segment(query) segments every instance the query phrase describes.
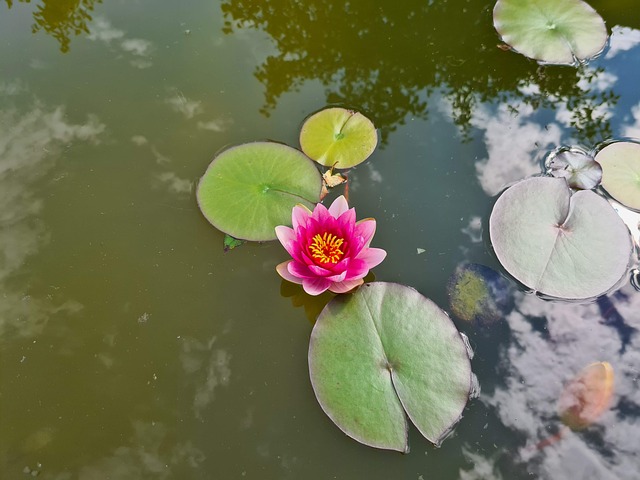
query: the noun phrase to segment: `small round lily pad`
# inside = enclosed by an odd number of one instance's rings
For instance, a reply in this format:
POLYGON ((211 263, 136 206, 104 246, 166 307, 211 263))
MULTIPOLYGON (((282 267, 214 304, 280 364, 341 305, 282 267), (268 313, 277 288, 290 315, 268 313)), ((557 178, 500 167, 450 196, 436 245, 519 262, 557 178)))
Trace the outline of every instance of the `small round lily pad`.
POLYGON ((303 124, 300 135, 300 143, 302 151, 310 158, 322 165, 343 169, 352 167, 363 162, 372 154, 376 147, 378 139, 375 127, 369 119, 360 113, 342 108, 335 107, 322 110, 310 116, 303 124))
POLYGON ((571 187, 576 189, 589 190, 594 188, 601 182, 602 176, 602 167, 591 155, 577 148, 568 148, 564 147, 553 152, 549 155, 546 161, 548 172, 553 176, 559 178, 564 178, 571 187))
POLYGON ((235 238, 254 241, 266 241, 276 239, 275 227, 279 225, 291 225, 291 212, 294 206, 299 203, 311 208, 319 201, 322 182, 320 173, 316 167, 302 152, 282 144, 271 142, 253 142, 229 148, 215 157, 198 184, 197 193, 198 204, 205 217, 213 226, 235 238))
POLYGON ((606 146, 597 153, 596 160, 602 165, 603 173, 602 186, 611 196, 621 203, 630 208, 636 210, 640 210, 640 143, 624 141, 612 143, 606 146))
POLYGON ((572 64, 592 58, 604 49, 608 37, 603 18, 589 5, 581 0, 498 0, 493 11, 494 26, 504 42, 523 55, 549 64, 572 64))
POLYGON ((585 299, 594 298, 611 290, 627 273, 632 253, 632 242, 628 229, 616 212, 604 198, 589 190, 581 190, 573 194, 564 179, 545 177, 534 177, 522 181, 507 189, 497 200, 491 214, 489 228, 492 245, 500 263, 515 278, 534 291, 553 297, 568 299, 585 299))

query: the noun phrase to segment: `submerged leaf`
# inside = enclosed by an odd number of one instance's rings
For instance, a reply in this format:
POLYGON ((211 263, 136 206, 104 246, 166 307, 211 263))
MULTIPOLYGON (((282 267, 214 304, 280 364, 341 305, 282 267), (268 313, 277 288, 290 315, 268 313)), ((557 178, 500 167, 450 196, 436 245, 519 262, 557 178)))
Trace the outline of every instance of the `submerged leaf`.
POLYGON ((526 286, 540 293, 554 297, 570 299, 586 299, 596 297, 609 291, 626 275, 632 252, 632 242, 627 228, 615 211, 605 199, 591 191, 579 191, 573 194, 563 179, 544 177, 534 177, 520 182, 509 188, 499 197, 493 208, 489 224, 491 242, 499 261, 510 274, 526 286))
POLYGON ((582 0, 498 0, 493 11, 494 26, 504 42, 523 55, 546 63, 557 64, 572 64, 592 58, 604 49, 608 36, 604 22, 598 13, 590 6, 582 0))
POLYGON ((507 305, 509 296, 509 284, 499 273, 488 267, 477 264, 465 264, 457 267, 455 272, 451 276, 447 287, 451 311, 457 318, 479 325, 490 325, 502 317, 507 305))
POLYGON ((295 205, 301 203, 311 208, 319 201, 322 182, 320 174, 314 164, 299 151, 285 145, 271 142, 255 142, 232 147, 216 156, 199 182, 197 189, 197 198, 200 209, 209 222, 218 229, 238 239, 257 241, 272 240, 276 238, 275 227, 279 225, 291 225, 291 211, 295 205))
POLYGON ((369 446, 406 452, 408 448, 406 414, 425 437, 436 444, 440 443, 460 417, 470 395, 472 377, 469 358, 464 341, 448 316, 432 302, 409 287, 391 283, 376 282, 364 285, 351 294, 337 296, 325 307, 314 326, 309 347, 309 364, 310 376, 317 399, 325 412, 347 435, 369 446))
POLYGON ((565 386, 558 402, 558 411, 563 423, 573 430, 581 430, 592 424, 609 408, 614 389, 614 372, 612 366, 607 362, 597 362, 587 366, 573 379, 565 386))
POLYGON ((330 166, 340 169, 350 168, 366 160, 375 150, 377 143, 377 132, 372 122, 361 113, 335 107, 322 110, 310 116, 303 124, 300 135, 300 144, 303 151, 308 157, 324 166, 330 166))
POLYGON ((559 178, 565 178, 570 187, 576 189, 589 190, 595 188, 600 182, 602 178, 602 168, 598 162, 596 162, 592 156, 576 148, 564 148, 552 152, 548 157, 546 162, 549 173, 553 176, 559 178))
POLYGON ((640 210, 640 144, 633 142, 615 142, 606 146, 597 153, 596 160, 602 165, 603 173, 602 186, 611 196, 626 206, 635 210, 640 210))

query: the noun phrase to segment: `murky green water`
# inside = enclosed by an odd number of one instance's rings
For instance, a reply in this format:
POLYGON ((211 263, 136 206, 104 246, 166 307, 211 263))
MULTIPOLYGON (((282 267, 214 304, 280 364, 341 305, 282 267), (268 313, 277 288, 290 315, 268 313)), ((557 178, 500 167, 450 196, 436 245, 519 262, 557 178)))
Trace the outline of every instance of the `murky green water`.
POLYGON ((1 478, 81 479, 501 479, 534 478, 637 479, 640 399, 640 294, 629 285, 596 303, 581 305, 547 302, 516 291, 503 319, 489 329, 457 322, 477 351, 472 365, 483 389, 451 437, 437 450, 412 429, 409 456, 366 448, 345 436, 320 410, 309 383, 306 358, 311 321, 320 307, 280 280, 273 267, 287 257, 279 243, 254 244, 223 254, 221 234, 204 221, 195 204, 194 185, 216 152, 228 145, 267 138, 295 145, 302 119, 328 104, 345 105, 366 112, 380 129, 381 145, 371 158, 350 173, 349 197, 360 217, 375 216, 379 223, 374 245, 388 250, 388 259, 374 271, 378 280, 407 283, 448 310, 446 281, 460 263, 475 262, 499 268, 481 233, 495 195, 508 183, 539 172, 542 156, 561 143, 591 148, 609 137, 640 137, 640 12, 633 1, 591 2, 614 31, 607 53, 585 68, 543 67, 501 48, 490 21, 493 2, 359 0, 347 2, 275 0, 209 1, 35 0, 29 3, 6 0, 0 4, 0 470, 1 478), (617 374, 612 408, 595 424, 542 449, 535 446, 560 427, 555 405, 564 383, 592 361, 609 361, 617 374))

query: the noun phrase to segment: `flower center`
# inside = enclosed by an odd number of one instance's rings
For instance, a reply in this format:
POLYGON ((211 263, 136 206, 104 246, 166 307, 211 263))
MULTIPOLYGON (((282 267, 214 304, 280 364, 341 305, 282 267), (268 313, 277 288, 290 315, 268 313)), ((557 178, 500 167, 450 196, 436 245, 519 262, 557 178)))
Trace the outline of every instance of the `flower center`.
POLYGON ((345 240, 325 231, 324 235, 316 234, 312 239, 309 248, 312 258, 321 263, 338 263, 344 255, 344 252, 340 249, 345 240))

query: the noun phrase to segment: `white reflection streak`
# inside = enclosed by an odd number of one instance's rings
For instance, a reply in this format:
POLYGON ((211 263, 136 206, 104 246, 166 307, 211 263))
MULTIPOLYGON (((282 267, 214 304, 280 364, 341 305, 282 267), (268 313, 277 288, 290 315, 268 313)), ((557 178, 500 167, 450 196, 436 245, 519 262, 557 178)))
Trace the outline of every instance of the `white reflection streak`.
POLYGON ((92 41, 99 41, 111 47, 113 40, 119 40, 118 46, 121 51, 134 57, 129 62, 132 66, 142 69, 152 66, 150 56, 153 49, 153 43, 147 40, 138 38, 126 38, 125 32, 112 26, 108 19, 98 16, 94 20, 90 27, 90 32, 87 38, 92 41))
POLYGON ((194 183, 190 180, 181 178, 173 172, 164 172, 156 175, 156 177, 160 183, 166 186, 170 192, 178 194, 187 194, 191 193, 194 189, 194 183))
POLYGON ((187 99, 182 92, 178 91, 174 95, 166 99, 165 103, 169 105, 175 112, 180 113, 187 119, 190 119, 197 115, 201 114, 204 110, 200 101, 187 99))
POLYGON ((551 124, 544 128, 533 121, 526 120, 534 114, 533 107, 526 105, 519 105, 516 113, 508 104, 499 104, 497 112, 493 113, 488 107, 483 106, 475 111, 471 120, 472 126, 485 131, 484 137, 488 158, 476 162, 476 169, 479 182, 486 194, 492 196, 498 193, 509 184, 516 181, 541 172, 541 168, 535 157, 535 151, 542 149, 552 149, 560 143, 561 131, 558 125, 551 124))
POLYGON ((228 385, 231 373, 229 365, 231 357, 226 350, 219 348, 213 348, 217 338, 215 336, 206 344, 195 339, 185 338, 182 343, 183 350, 181 357, 182 366, 186 374, 205 378, 196 381, 196 386, 193 407, 196 418, 203 420, 203 412, 215 398, 215 392, 218 387, 228 385))
MULTIPOLYGON (((145 478, 152 478, 162 480, 168 478, 174 478, 173 469, 178 466, 185 465, 195 468, 203 462, 205 458, 204 454, 189 441, 181 444, 175 444, 171 450, 167 450, 167 438, 172 436, 170 431, 161 423, 155 422, 147 423, 136 420, 133 424, 134 433, 128 445, 124 445, 115 449, 111 455, 99 460, 95 464, 82 467, 78 473, 77 480, 98 480, 107 479, 130 480, 139 480, 145 478)), ((53 477, 45 477, 54 479, 63 478, 64 473, 53 477)))
POLYGON ((459 472, 459 480, 485 480, 489 479, 496 480, 502 480, 502 477, 494 464, 496 457, 490 458, 486 458, 474 452, 468 448, 463 447, 463 454, 466 460, 472 464, 473 466, 471 470, 467 471, 461 469, 459 472))
POLYGON ((197 123, 197 128, 201 130, 210 131, 218 133, 221 133, 227 130, 229 126, 233 124, 233 121, 229 119, 229 120, 221 118, 215 119, 207 122, 199 121, 197 123))
MULTIPOLYGON (((37 334, 46 324, 49 316, 60 311, 75 312, 82 307, 75 302, 69 301, 57 306, 46 300, 34 298, 13 290, 5 283, 20 270, 27 259, 38 251, 47 240, 47 230, 37 217, 42 208, 42 201, 37 195, 34 184, 46 176, 54 165, 56 154, 62 146, 74 141, 97 142, 99 136, 106 128, 95 116, 89 116, 86 123, 75 125, 66 123, 64 107, 49 109, 36 100, 25 113, 10 105, 5 91, 0 91, 0 147, 0 220, 0 289, 2 293, 0 305, 0 336, 11 334, 26 336, 37 334)), ((10 89, 9 96, 17 93, 10 89)))

